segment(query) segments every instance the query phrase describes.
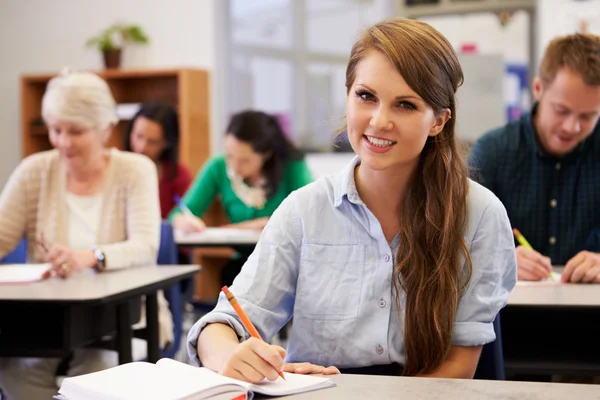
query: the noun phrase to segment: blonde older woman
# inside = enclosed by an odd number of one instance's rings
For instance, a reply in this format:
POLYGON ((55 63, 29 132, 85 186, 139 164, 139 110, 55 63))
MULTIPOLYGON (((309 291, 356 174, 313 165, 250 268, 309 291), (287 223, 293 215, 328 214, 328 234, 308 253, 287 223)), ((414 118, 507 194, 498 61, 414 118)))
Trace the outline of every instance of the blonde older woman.
MULTIPOLYGON (((91 269, 101 271, 155 263, 160 239, 160 210, 156 166, 145 156, 104 147, 117 120, 115 102, 105 81, 93 73, 66 73, 54 77, 49 83, 42 104, 42 115, 49 129, 49 138, 54 149, 29 156, 17 166, 0 196, 0 258, 10 252, 24 236, 28 239, 28 261, 33 263, 50 262, 55 275, 65 278, 76 272, 91 269), (37 246, 36 241, 43 240, 47 245, 37 246)), ((56 371, 61 359, 6 358, 0 360, 0 387, 6 399, 48 399, 56 393, 56 371)), ((69 376, 95 371, 117 364, 116 353, 98 349, 77 350, 69 365, 69 376)), ((159 295, 160 307, 161 345, 172 340, 172 318, 164 297, 159 295)))

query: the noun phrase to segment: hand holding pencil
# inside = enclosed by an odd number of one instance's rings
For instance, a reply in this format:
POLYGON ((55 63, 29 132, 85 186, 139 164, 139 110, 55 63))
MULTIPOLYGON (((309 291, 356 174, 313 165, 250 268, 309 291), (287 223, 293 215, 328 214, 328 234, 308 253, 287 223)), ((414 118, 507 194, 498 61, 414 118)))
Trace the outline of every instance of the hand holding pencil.
POLYGON ((239 317, 246 330, 250 333, 251 338, 240 344, 235 354, 234 353, 228 362, 233 366, 228 366, 232 371, 241 375, 254 382, 262 380, 262 377, 272 380, 276 379, 273 372, 277 373, 282 379, 286 379, 282 371, 283 365, 283 359, 286 353, 284 349, 278 346, 274 346, 264 342, 259 333, 226 285, 221 289, 239 317))
POLYGON ((550 258, 544 256, 536 251, 532 247, 517 228, 513 229, 513 233, 520 245, 516 249, 518 273, 518 280, 537 281, 548 278, 552 272, 552 266, 550 258))
POLYGON ((185 232, 183 233, 199 232, 203 231, 206 227, 204 223, 200 218, 196 217, 179 196, 175 195, 173 199, 177 206, 181 211, 181 213, 176 214, 174 218, 172 223, 174 228, 178 230, 185 232))

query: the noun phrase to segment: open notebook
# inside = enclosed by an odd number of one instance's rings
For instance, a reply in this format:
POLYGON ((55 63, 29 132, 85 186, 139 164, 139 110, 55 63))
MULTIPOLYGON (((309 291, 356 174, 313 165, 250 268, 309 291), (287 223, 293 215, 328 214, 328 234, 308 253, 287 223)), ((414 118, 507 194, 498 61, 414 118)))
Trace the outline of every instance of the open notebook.
POLYGON ((285 373, 286 380, 279 378, 273 382, 267 381, 257 384, 252 384, 223 376, 206 368, 199 368, 170 359, 163 358, 155 364, 144 362, 134 362, 121 365, 102 371, 64 379, 60 388, 58 399, 75 400, 179 400, 232 400, 251 399, 255 393, 271 396, 283 396, 336 386, 332 380, 321 377, 285 373))
POLYGON ((12 284, 36 282, 42 280, 42 275, 50 268, 50 264, 2 264, 0 267, 0 284, 12 284))

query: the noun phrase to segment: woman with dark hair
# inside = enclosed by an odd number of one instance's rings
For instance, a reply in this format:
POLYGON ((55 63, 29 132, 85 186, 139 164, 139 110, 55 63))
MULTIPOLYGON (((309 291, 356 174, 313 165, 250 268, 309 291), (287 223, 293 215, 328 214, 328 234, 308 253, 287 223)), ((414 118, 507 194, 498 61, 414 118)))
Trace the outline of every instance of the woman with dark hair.
MULTIPOLYGON (((169 217, 175 228, 187 232, 197 232, 202 230, 205 226, 201 218, 214 199, 218 196, 232 227, 244 229, 253 229, 262 230, 273 212, 290 193, 312 181, 312 176, 304 160, 303 154, 287 139, 279 123, 275 117, 262 112, 249 110, 241 112, 233 116, 226 131, 225 140, 225 154, 217 156, 208 161, 182 200, 195 216, 191 216, 174 209, 169 217)), ((236 258, 230 261, 223 269, 221 279, 223 284, 230 285, 246 259, 246 255, 238 254, 236 258)))
POLYGON ((155 162, 159 175, 159 190, 162 219, 166 219, 169 213, 175 206, 174 195, 181 196, 185 193, 192 181, 191 173, 187 167, 178 161, 179 145, 179 127, 178 116, 174 108, 158 101, 153 101, 144 104, 128 125, 125 137, 125 149, 131 151, 145 155, 155 162))

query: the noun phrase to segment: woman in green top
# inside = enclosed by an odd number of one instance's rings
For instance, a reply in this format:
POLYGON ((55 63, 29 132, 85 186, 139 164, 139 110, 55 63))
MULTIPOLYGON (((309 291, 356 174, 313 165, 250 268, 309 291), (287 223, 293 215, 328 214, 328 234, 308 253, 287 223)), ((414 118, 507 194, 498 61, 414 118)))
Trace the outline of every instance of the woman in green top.
MULTIPOLYGON (((169 218, 175 228, 187 232, 198 232, 206 227, 201 218, 214 199, 218 196, 230 222, 229 227, 262 230, 273 212, 291 192, 309 183, 313 180, 303 155, 286 137, 277 119, 260 111, 244 111, 233 116, 226 131, 225 140, 225 154, 210 159, 196 178, 182 200, 195 216, 186 215, 178 207, 172 211, 169 218)), ((249 255, 247 251, 224 266, 221 277, 222 285, 230 285, 249 255)))

